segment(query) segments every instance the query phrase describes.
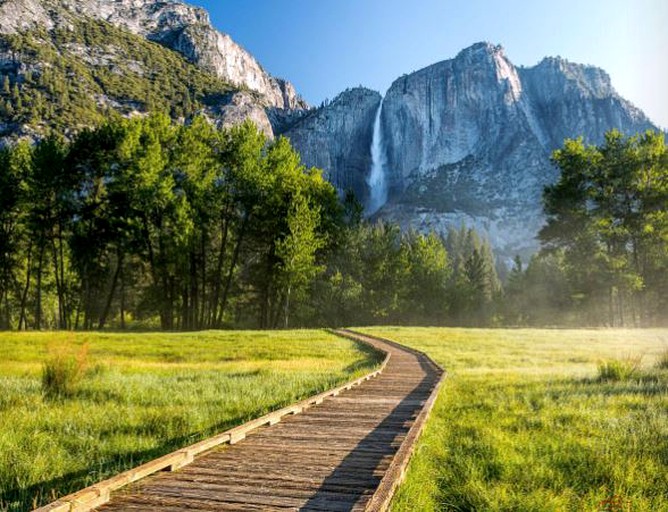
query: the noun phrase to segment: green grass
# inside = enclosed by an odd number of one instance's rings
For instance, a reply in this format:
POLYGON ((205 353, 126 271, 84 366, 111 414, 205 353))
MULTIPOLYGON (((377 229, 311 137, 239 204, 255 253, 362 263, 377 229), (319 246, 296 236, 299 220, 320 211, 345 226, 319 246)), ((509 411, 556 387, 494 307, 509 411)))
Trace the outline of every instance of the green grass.
POLYGON ((449 372, 410 466, 407 477, 393 502, 392 511, 590 511, 668 511, 668 370, 660 368, 668 340, 668 330, 501 330, 405 328, 369 328, 364 331, 393 339, 427 352, 449 372), (599 374, 600 365, 620 366, 612 379, 599 374), (641 357, 642 365, 634 372, 625 369, 641 357))
POLYGON ((351 342, 320 331, 285 331, 281 332, 210 332, 191 334, 130 334, 0 333, 0 510, 25 510, 176 449, 367 372, 379 358, 351 342), (48 384, 43 390, 43 368, 58 367, 58 361, 79 357, 83 373, 64 388, 68 392, 50 394, 48 384))
POLYGON ((659 355, 656 362, 656 367, 659 369, 668 369, 668 348, 665 348, 659 355))

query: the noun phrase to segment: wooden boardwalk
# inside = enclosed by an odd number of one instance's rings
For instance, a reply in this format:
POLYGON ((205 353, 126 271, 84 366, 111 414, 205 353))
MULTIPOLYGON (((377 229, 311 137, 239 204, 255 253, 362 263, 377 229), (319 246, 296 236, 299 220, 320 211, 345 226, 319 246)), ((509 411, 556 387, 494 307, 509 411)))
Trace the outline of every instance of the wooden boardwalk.
POLYGON ((303 510, 319 511, 382 510, 386 508, 402 476, 418 435, 433 403, 443 371, 425 356, 390 342, 345 331, 336 331, 342 335, 363 341, 391 354, 386 366, 380 375, 297 415, 284 418, 280 423, 255 430, 233 445, 220 446, 198 457, 190 464, 173 472, 159 472, 114 493, 108 503, 97 509, 101 511, 176 511, 193 510, 226 511, 230 510, 267 511, 303 510))

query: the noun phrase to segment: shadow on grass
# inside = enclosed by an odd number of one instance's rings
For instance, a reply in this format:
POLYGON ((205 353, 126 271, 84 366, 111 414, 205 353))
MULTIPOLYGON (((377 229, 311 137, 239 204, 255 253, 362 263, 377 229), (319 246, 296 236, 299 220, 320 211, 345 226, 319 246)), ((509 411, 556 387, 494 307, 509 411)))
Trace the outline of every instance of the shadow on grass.
POLYGON ((359 344, 358 347, 365 357, 345 367, 343 371, 348 374, 352 375, 359 371, 366 369, 370 370, 380 364, 384 358, 384 354, 366 345, 359 344))
POLYGON ((579 381, 583 386, 577 388, 577 393, 589 396, 603 394, 607 396, 635 395, 652 396, 664 394, 668 393, 668 377, 663 377, 654 373, 640 373, 620 380, 611 380, 598 377, 594 378, 586 378, 579 381))

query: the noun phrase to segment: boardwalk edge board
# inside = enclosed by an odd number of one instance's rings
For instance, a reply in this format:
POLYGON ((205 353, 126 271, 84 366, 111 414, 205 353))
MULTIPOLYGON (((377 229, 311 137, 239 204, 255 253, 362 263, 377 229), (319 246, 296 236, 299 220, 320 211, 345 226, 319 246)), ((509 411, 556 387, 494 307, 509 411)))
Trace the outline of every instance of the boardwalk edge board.
MULTIPOLYGON (((349 390, 381 374, 390 360, 390 353, 385 353, 385 358, 377 369, 357 379, 275 411, 192 445, 185 447, 76 492, 37 509, 32 512, 87 512, 103 505, 110 501, 112 492, 160 471, 175 471, 193 462, 195 457, 223 444, 234 444, 244 439, 247 433, 262 427, 279 423, 283 417, 299 414, 307 409, 319 405, 327 398, 339 395, 343 391, 349 390)), ((365 340, 347 334, 347 331, 328 330, 333 334, 361 343, 372 348, 376 353, 381 351, 365 340)))
POLYGON ((423 358, 439 373, 439 377, 422 409, 400 447, 371 499, 365 508, 365 512, 383 512, 388 510, 392 499, 398 487, 402 483, 411 458, 418 440, 425 426, 427 420, 433 408, 441 386, 447 374, 445 370, 431 359, 426 353, 388 339, 375 336, 371 336, 351 330, 337 330, 338 334, 357 341, 364 342, 365 337, 376 339, 411 352, 423 358))

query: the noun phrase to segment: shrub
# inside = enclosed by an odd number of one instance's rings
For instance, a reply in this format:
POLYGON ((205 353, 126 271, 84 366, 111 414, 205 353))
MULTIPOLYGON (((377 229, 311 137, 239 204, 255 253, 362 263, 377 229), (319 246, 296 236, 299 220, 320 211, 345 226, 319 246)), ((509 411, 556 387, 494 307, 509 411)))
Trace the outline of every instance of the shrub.
POLYGON ((618 381, 627 380, 637 373, 641 365, 641 356, 631 357, 630 356, 622 359, 614 359, 600 362, 598 366, 598 378, 602 381, 618 381))
POLYGON ((63 348, 54 351, 50 358, 44 363, 42 371, 42 390, 45 396, 50 399, 63 398, 71 397, 80 383, 86 371, 88 359, 88 345, 84 344, 78 353, 74 354, 63 348))

